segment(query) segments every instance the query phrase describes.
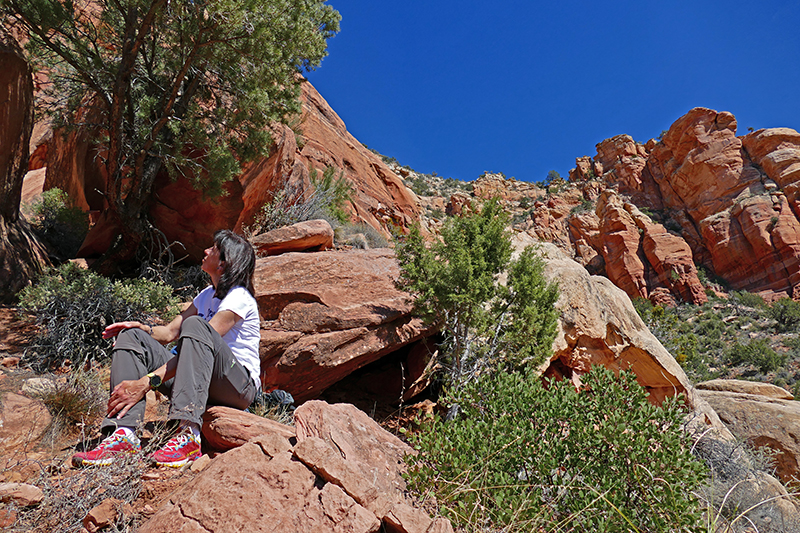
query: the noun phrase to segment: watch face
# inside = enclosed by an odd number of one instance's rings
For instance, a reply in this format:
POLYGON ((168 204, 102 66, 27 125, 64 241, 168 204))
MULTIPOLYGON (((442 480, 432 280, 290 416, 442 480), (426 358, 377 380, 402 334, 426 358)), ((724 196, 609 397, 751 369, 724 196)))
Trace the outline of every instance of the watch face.
POLYGON ((154 389, 160 386, 162 382, 161 378, 157 375, 152 375, 154 376, 150 376, 150 385, 151 389, 154 389))

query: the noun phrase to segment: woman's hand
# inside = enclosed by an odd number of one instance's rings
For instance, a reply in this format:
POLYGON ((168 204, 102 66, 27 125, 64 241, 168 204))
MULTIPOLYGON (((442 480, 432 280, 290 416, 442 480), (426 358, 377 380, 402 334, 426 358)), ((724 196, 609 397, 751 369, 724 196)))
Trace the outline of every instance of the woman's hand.
POLYGON ((153 329, 145 326, 140 322, 136 321, 126 321, 124 322, 119 322, 111 324, 104 329, 102 336, 105 339, 115 337, 122 331, 126 329, 137 328, 141 329, 146 332, 150 333, 153 329))
POLYGON ((142 399, 143 399, 150 388, 149 378, 146 376, 137 380, 127 380, 119 383, 112 392, 108 402, 108 406, 107 417, 111 418, 115 415, 119 418, 123 417, 129 410, 132 407, 142 399))

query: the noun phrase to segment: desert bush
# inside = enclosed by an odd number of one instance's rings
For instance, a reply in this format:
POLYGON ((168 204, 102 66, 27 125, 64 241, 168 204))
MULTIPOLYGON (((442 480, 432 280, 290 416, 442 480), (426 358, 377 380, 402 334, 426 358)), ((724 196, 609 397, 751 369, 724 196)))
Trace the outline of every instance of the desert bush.
POLYGON ((48 243, 62 259, 74 257, 83 242, 89 227, 88 214, 76 206, 62 189, 54 188, 43 192, 38 200, 31 205, 31 211, 32 217, 31 224, 36 232, 48 243))
POLYGON ((107 407, 106 403, 108 395, 106 389, 95 372, 87 372, 79 369, 69 374, 64 380, 56 380, 54 387, 43 391, 40 398, 52 416, 51 433, 55 438, 78 427, 88 426, 104 415, 107 407))
POLYGON ((511 249, 510 237, 506 230, 508 217, 496 200, 490 200, 478 208, 474 206, 465 215, 446 219, 441 231, 441 240, 435 242, 428 248, 417 225, 397 245, 397 255, 400 266, 399 287, 414 295, 417 311, 428 320, 441 323, 444 340, 440 350, 442 364, 446 371, 445 380, 454 386, 475 378, 483 372, 540 363, 550 351, 556 329, 557 315, 554 305, 558 296, 557 286, 546 282, 542 275, 543 265, 530 248, 525 250, 516 261, 510 261, 511 249), (498 274, 508 269, 507 286, 500 285, 497 280, 498 274))
POLYGON ((764 300, 760 295, 746 291, 732 291, 729 296, 729 301, 734 304, 740 307, 746 307, 753 308, 757 310, 761 310, 766 308, 766 304, 764 300))
POLYGON ((763 339, 754 339, 747 343, 743 344, 736 342, 726 350, 726 359, 728 363, 734 365, 751 364, 757 367, 760 372, 765 373, 779 369, 786 364, 788 354, 780 354, 771 348, 767 341, 763 339))
POLYGON ((358 224, 347 223, 340 226, 335 229, 335 241, 351 245, 360 248, 383 248, 388 247, 388 242, 386 238, 370 225, 362 223, 358 224), (363 246, 357 243, 363 241, 363 246))
POLYGON ((701 531, 700 507, 693 493, 703 480, 704 466, 690 454, 691 444, 682 424, 685 411, 680 400, 669 399, 659 408, 647 402, 647 394, 631 373, 623 372, 617 379, 610 370, 596 367, 583 377, 583 390, 578 392, 569 381, 543 383, 534 371, 488 373, 443 400, 460 406, 461 414, 449 421, 436 417, 422 421, 419 431, 411 435, 411 442, 420 453, 410 459, 409 486, 421 499, 435 501, 441 513, 467 531, 647 531, 670 532, 701 531))
POLYGON ((252 222, 243 228, 244 235, 248 238, 282 227, 308 220, 319 219, 326 219, 334 229, 350 219, 343 207, 351 199, 352 186, 341 171, 337 177, 335 168, 327 167, 320 178, 316 170, 312 169, 309 176, 314 190, 307 195, 287 184, 276 192, 272 200, 264 204, 254 217, 252 222))
POLYGON ((153 321, 157 316, 169 321, 179 312, 178 302, 170 287, 162 283, 140 279, 112 281, 71 263, 50 270, 33 285, 24 289, 19 295, 20 307, 33 315, 40 331, 25 353, 25 361, 38 371, 59 367, 68 362, 76 367, 88 361, 102 361, 107 359, 110 341, 102 339, 102 330, 110 323, 126 320, 153 321))
POLYGON ((129 504, 138 497, 143 487, 142 478, 147 465, 136 453, 116 459, 111 465, 100 468, 86 468, 69 475, 51 476, 49 469, 44 469, 36 485, 42 489, 45 495, 41 504, 22 511, 13 531, 25 531, 35 533, 46 533, 58 531, 64 533, 79 533, 85 530, 82 521, 92 509, 111 497, 119 500, 118 514, 109 531, 132 533, 139 530, 136 515, 126 514, 129 504))
POLYGON ((781 332, 785 332, 795 330, 800 324, 800 302, 787 298, 783 298, 774 302, 769 309, 768 314, 772 319, 776 321, 776 329, 781 332))

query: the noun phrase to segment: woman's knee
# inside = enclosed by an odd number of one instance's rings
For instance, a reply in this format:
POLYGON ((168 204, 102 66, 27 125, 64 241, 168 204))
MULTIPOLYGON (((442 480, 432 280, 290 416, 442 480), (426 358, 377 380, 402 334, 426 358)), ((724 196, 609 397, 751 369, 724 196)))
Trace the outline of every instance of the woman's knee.
POLYGON ((182 324, 181 329, 181 333, 183 334, 187 332, 203 331, 207 330, 209 326, 208 322, 204 319, 197 315, 193 315, 185 319, 182 324))

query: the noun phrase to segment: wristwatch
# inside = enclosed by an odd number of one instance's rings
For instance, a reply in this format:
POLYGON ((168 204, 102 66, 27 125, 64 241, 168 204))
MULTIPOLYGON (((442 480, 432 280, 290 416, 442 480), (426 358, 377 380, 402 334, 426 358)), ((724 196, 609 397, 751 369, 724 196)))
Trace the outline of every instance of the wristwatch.
POLYGON ((149 381, 150 389, 153 390, 157 389, 162 383, 162 378, 156 374, 154 373, 150 373, 146 375, 149 379, 149 381))

